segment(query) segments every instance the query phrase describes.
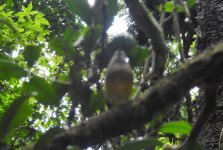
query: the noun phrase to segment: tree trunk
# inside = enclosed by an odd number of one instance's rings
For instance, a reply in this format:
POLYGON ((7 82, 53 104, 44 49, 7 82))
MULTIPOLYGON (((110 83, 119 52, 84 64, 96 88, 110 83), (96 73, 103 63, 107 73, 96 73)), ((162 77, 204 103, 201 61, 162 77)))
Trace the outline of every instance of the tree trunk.
MULTIPOLYGON (((198 16, 197 17, 197 21, 198 25, 197 32, 198 37, 197 40, 197 47, 199 51, 202 51, 206 49, 210 46, 217 43, 223 39, 223 1, 221 0, 199 0, 196 6, 198 16)), ((217 106, 215 111, 209 117, 198 139, 203 145, 205 150, 217 150, 215 149, 222 150, 223 148, 223 140, 221 136, 221 134, 223 127, 223 83, 222 81, 219 85, 217 95, 217 106)), ((223 68, 218 68, 221 69, 223 68)))

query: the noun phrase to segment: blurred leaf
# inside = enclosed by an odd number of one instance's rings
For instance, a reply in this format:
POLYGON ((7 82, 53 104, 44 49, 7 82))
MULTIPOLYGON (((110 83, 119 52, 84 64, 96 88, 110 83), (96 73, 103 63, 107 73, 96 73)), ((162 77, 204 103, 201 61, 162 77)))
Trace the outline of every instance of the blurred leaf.
POLYGON ((80 148, 76 146, 70 145, 71 146, 67 146, 66 150, 82 150, 80 148))
POLYGON ((31 67, 33 66, 36 61, 37 61, 40 56, 41 48, 41 46, 28 45, 30 46, 26 46, 23 52, 23 54, 25 61, 27 61, 28 66, 31 67))
POLYGON ((117 13, 118 9, 118 5, 117 0, 111 0, 113 1, 108 1, 107 0, 108 4, 105 4, 104 5, 105 1, 96 1, 96 2, 92 9, 93 9, 94 13, 94 18, 95 24, 99 24, 104 25, 108 28, 111 24, 113 21, 114 17, 117 13), (106 20, 105 21, 104 16, 106 16, 106 20))
POLYGON ((15 32, 17 32, 15 28, 10 22, 8 19, 2 16, 0 16, 0 24, 3 24, 7 26, 15 32))
POLYGON ((2 140, 12 129, 16 128, 24 122, 31 113, 31 105, 29 105, 27 101, 26 101, 28 97, 27 96, 23 96, 18 98, 17 98, 10 106, 3 115, 3 116, 0 123, 0 141, 2 141, 2 140))
POLYGON ((174 4, 171 0, 170 2, 165 2, 165 12, 173 12, 174 8, 174 4))
POLYGON ((34 146, 34 143, 29 143, 31 144, 28 144, 21 148, 23 150, 33 150, 34 146))
POLYGON ((12 60, 10 56, 9 56, 5 53, 0 53, 0 62, 3 61, 7 62, 11 62, 12 60))
POLYGON ((145 59, 146 59, 149 54, 149 53, 148 49, 139 47, 136 47, 132 49, 129 55, 131 65, 134 67, 134 66, 138 66, 144 64, 145 59))
POLYGON ((39 77, 33 76, 35 77, 31 78, 29 83, 25 83, 24 87, 24 91, 38 99, 38 101, 47 106, 49 105, 52 106, 58 106, 60 102, 60 99, 56 91, 56 90, 53 85, 48 83, 45 79, 39 77))
POLYGON ((66 1, 68 4, 68 6, 72 12, 80 17, 89 25, 90 25, 91 21, 92 14, 91 9, 87 1, 88 0, 66 0, 66 1))
POLYGON ((135 150, 146 149, 153 148, 157 146, 161 146, 164 144, 157 139, 153 138, 145 138, 147 139, 132 141, 118 148, 117 150, 135 150))
POLYGON ((185 11, 185 9, 183 5, 181 5, 177 4, 176 7, 176 11, 179 13, 181 13, 185 11))
POLYGON ((52 128, 47 131, 47 132, 42 135, 36 143, 34 147, 34 150, 42 150, 46 149, 48 145, 52 139, 55 135, 64 131, 65 131, 64 129, 57 127, 53 128, 52 128))
POLYGON ((53 38, 50 40, 49 47, 53 50, 55 50, 58 55, 65 55, 65 54, 63 50, 63 46, 62 39, 61 37, 55 37, 57 38, 53 38))
POLYGON ((95 45, 102 33, 103 27, 100 25, 98 25, 87 29, 85 34, 84 37, 83 45, 85 52, 86 50, 86 55, 89 56, 91 51, 92 51, 95 45))
POLYGON ((165 123, 160 127, 159 131, 165 133, 174 134, 178 134, 189 135, 191 131, 192 127, 191 126, 188 122, 184 121, 173 121, 171 122, 165 123))
MULTIPOLYGON (((183 5, 177 4, 174 6, 174 5, 173 1, 167 1, 169 2, 165 2, 164 8, 165 6, 165 12, 166 12, 170 13, 174 11, 175 7, 176 9, 176 11, 179 13, 186 11, 185 10, 183 5)), ((162 11, 162 9, 163 5, 160 5, 159 8, 160 11, 162 11)))
POLYGON ((67 28, 64 33, 63 37, 57 37, 50 40, 49 47, 53 50, 55 50, 58 55, 66 56, 70 56, 73 55, 74 49, 73 45, 74 41, 78 38, 80 33, 79 32, 75 32, 72 30, 67 28))
POLYGON ((190 8, 194 6, 196 1, 197 0, 187 0, 187 4, 188 8, 190 8))
POLYGON ((75 32, 72 30, 68 28, 67 28, 64 33, 63 39, 62 44, 63 42, 63 49, 65 52, 66 56, 70 56, 74 53, 72 53, 74 48, 73 46, 74 42, 79 36, 80 32, 75 32))
POLYGON ((0 80, 7 80, 11 78, 20 78, 27 75, 27 72, 21 67, 9 61, 7 61, 3 58, 2 60, 0 57, 0 80))
POLYGON ((106 103, 104 95, 104 93, 101 89, 100 91, 94 92, 93 93, 92 91, 91 98, 90 104, 92 108, 93 108, 95 112, 98 110, 102 111, 103 109, 104 111, 104 107, 106 103))
POLYGON ((70 85, 70 83, 64 82, 60 82, 56 81, 58 82, 53 82, 53 86, 55 89, 57 94, 58 94, 60 100, 66 93, 67 92, 68 92, 70 85))

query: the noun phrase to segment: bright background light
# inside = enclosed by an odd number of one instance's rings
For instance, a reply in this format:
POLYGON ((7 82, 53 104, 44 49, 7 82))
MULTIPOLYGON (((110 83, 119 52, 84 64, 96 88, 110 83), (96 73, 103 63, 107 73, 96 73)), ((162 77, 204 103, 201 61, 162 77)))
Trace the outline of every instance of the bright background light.
MULTIPOLYGON (((113 36, 115 35, 122 34, 127 32, 127 24, 125 18, 126 20, 126 16, 121 16, 121 17, 118 15, 117 14, 114 18, 114 20, 112 24, 108 30, 107 31, 108 34, 113 36)), ((94 4, 95 0, 88 0, 89 5, 92 6, 94 4)))
POLYGON ((127 27, 128 29, 126 21, 124 16, 120 17, 119 16, 115 16, 114 19, 114 20, 110 28, 108 29, 107 33, 111 35, 115 35, 125 33, 127 32, 127 27))
POLYGON ((88 0, 89 5, 92 6, 93 6, 93 5, 95 1, 96 0, 88 0))

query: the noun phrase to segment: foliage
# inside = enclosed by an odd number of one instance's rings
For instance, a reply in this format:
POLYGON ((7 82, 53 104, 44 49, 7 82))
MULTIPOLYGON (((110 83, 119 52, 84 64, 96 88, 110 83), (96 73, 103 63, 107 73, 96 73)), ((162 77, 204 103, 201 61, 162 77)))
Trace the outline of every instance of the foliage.
POLYGON ((32 3, 30 3, 27 8, 23 6, 21 12, 15 13, 14 12, 14 11, 8 10, 7 11, 6 4, 0 6, 0 11, 1 9, 0 16, 5 20, 7 20, 7 24, 1 24, 0 29, 1 27, 0 33, 1 31, 1 38, 0 45, 1 43, 1 48, 7 52, 11 52, 12 50, 16 48, 17 45, 24 46, 28 45, 29 44, 35 44, 35 41, 44 42, 44 36, 48 35, 50 31, 45 28, 49 26, 49 22, 44 18, 44 14, 41 13, 37 11, 33 11, 32 9, 33 9, 32 3), (11 28, 8 27, 10 24, 11 28), (13 26, 13 30, 11 29, 13 26))
MULTIPOLYGON (((134 70, 135 76, 134 82, 137 83, 134 88, 133 95, 137 95, 139 85, 142 75, 145 59, 152 57, 152 53, 150 49, 137 44, 138 42, 130 35, 121 35, 108 40, 106 33, 119 9, 117 0, 105 4, 101 1, 97 1, 96 5, 90 6, 86 0, 66 0, 66 3, 62 2, 50 1, 50 7, 46 6, 48 2, 35 2, 22 6, 21 1, 15 2, 8 0, 0 6, 0 79, 0 115, 1 119, 0 124, 0 141, 4 143, 0 146, 0 150, 5 145, 10 146, 13 150, 35 142, 34 149, 43 148, 47 145, 51 137, 62 131, 62 127, 70 127, 89 117, 97 115, 108 109, 106 103, 103 86, 106 67, 114 51, 118 49, 125 51, 134 70), (59 15, 58 20, 55 20, 55 13, 59 15), (56 7, 59 2, 60 8, 56 7)), ((114 147, 122 150, 126 149, 155 148, 163 148, 167 142, 163 142, 160 138, 151 138, 137 139, 141 136, 139 132, 124 137, 128 142, 114 143, 114 147)), ((154 131, 158 135, 159 132, 171 134, 176 138, 178 134, 189 135, 192 127, 186 122, 179 121, 175 122, 164 123, 159 130, 154 131)), ((176 40, 172 38, 169 45, 171 52, 166 66, 165 75, 177 68, 180 61, 178 57, 179 53, 176 40)), ((169 1, 164 4, 166 13, 172 12, 175 7, 172 1, 169 1)), ((187 5, 190 9, 194 4, 195 0, 188 0, 187 5)), ((163 120, 156 121, 148 123, 149 126, 154 126, 163 120)), ((179 12, 184 12, 183 6, 179 6, 179 12)), ((147 126, 143 130, 144 135, 147 135, 147 126)), ((169 141, 169 137, 165 136, 165 141, 169 141)))

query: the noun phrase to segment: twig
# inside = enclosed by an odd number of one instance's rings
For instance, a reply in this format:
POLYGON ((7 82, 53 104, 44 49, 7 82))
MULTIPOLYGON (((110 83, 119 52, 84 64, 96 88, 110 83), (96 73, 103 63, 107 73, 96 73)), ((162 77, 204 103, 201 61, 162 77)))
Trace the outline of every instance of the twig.
POLYGON ((187 110, 188 120, 191 124, 193 120, 193 114, 192 110, 191 106, 192 108, 191 101, 191 96, 189 92, 188 93, 185 97, 186 101, 186 103, 185 101, 187 110))
POLYGON ((223 132, 223 128, 222 128, 219 139, 219 150, 221 150, 221 146, 222 148, 221 143, 223 132))
POLYGON ((176 39, 178 43, 178 47, 180 55, 180 59, 183 63, 185 60, 185 58, 181 42, 180 32, 179 21, 178 14, 176 10, 176 0, 174 0, 174 8, 175 6, 173 13, 172 11, 173 17, 173 18, 175 29, 176 39))

